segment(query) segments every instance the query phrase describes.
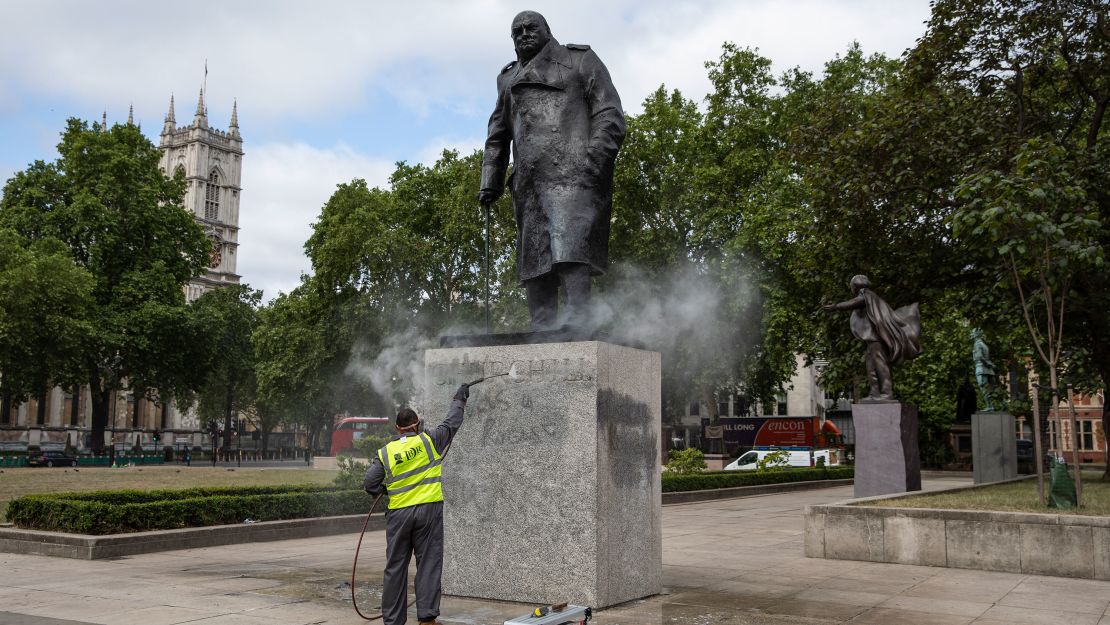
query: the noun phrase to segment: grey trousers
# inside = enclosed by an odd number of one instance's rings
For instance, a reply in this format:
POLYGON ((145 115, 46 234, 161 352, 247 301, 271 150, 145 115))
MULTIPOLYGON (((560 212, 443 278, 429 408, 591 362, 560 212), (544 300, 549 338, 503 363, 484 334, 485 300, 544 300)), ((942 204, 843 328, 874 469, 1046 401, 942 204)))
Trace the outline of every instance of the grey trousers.
POLYGON ((443 502, 436 502, 396 509, 388 511, 386 520, 387 560, 384 576, 382 595, 383 621, 385 625, 406 625, 408 602, 407 589, 409 564, 413 554, 416 558, 416 568, 415 591, 418 620, 434 621, 439 615, 443 550, 443 502))

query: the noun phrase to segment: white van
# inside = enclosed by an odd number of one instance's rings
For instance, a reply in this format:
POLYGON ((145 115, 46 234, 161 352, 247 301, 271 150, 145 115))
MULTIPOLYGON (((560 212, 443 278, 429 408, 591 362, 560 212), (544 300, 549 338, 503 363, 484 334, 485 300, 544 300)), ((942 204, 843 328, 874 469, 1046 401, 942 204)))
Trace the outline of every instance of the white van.
MULTIPOLYGON (((824 449, 812 451, 787 451, 788 455, 787 467, 809 467, 816 466, 818 458, 824 458, 825 466, 839 465, 839 454, 837 449, 824 449)), ((767 449, 769 450, 753 450, 746 452, 731 463, 724 467, 724 470, 756 470, 758 462, 770 454, 780 450, 767 449)))

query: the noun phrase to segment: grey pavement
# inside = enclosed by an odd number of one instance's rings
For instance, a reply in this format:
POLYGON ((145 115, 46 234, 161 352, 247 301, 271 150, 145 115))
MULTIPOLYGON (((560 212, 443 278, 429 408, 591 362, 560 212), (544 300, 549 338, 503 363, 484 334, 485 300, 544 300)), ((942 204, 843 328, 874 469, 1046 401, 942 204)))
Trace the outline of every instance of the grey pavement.
MULTIPOLYGON (((592 622, 601 625, 685 625, 833 624, 872 625, 1110 625, 1110 582, 904 565, 810 559, 803 557, 803 506, 831 502, 851 498, 851 486, 664 507, 663 549, 665 594, 600 611, 592 622)), ((84 561, 0 553, 0 625, 110 625, 297 625, 352 624, 364 622, 351 608, 347 583, 357 534, 166 552, 102 561, 84 561)), ((449 625, 497 625, 528 612, 531 606, 447 597, 440 620, 449 625)), ((377 611, 384 558, 384 532, 367 533, 360 562, 358 601, 364 612, 377 611)), ((969 483, 969 478, 930 478, 925 483, 927 490, 969 483)))

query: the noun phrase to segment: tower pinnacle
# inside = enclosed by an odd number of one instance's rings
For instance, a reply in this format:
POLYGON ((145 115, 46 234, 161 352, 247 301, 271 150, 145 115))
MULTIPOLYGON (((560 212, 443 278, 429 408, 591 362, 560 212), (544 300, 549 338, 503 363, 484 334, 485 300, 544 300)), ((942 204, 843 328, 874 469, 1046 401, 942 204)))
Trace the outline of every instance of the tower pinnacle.
POLYGON ((202 87, 199 93, 198 103, 194 119, 194 124, 198 126, 207 126, 206 109, 204 102, 204 91, 202 87))
POLYGON ((133 102, 129 107, 129 111, 127 123, 129 125, 134 125, 133 112, 133 102))
POLYGON ((233 99, 233 106, 229 128, 231 136, 239 136, 238 128, 239 129, 237 117, 237 100, 233 99))
POLYGON ((170 134, 176 130, 176 125, 174 103, 174 98, 171 93, 169 108, 165 118, 162 133, 162 135, 170 134))
POLYGON ((107 130, 106 109, 105 109, 102 114, 102 119, 100 131, 103 133, 103 132, 107 132, 107 130))

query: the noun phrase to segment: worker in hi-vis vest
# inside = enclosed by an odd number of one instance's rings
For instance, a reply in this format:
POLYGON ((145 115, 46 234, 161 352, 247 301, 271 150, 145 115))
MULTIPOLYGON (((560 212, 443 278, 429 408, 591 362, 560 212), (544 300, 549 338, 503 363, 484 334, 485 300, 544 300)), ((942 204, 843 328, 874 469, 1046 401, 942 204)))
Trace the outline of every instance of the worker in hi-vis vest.
POLYGON ((408 605, 407 588, 409 560, 415 554, 417 567, 415 589, 418 621, 422 625, 439 625, 443 547, 443 499, 441 480, 443 454, 463 421, 464 410, 469 394, 469 385, 463 384, 456 392, 445 420, 430 432, 423 432, 422 421, 411 408, 401 408, 396 417, 397 436, 377 452, 365 474, 363 487, 370 495, 376 495, 383 486, 389 501, 386 517, 387 557, 382 590, 382 611, 384 625, 406 625, 408 605))

